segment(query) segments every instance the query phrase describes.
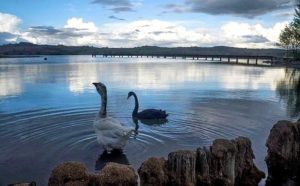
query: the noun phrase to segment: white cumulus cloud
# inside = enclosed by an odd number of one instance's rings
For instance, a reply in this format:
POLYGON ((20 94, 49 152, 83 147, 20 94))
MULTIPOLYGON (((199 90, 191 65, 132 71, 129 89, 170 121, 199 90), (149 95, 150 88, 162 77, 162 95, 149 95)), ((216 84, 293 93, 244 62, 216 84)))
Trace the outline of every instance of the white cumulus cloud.
POLYGON ((97 32, 98 28, 96 26, 93 22, 84 22, 82 18, 78 18, 74 17, 67 20, 67 24, 63 27, 66 28, 71 28, 71 29, 73 28, 85 31, 92 32, 97 32))
POLYGON ((126 47, 131 47, 145 45, 153 45, 173 47, 178 46, 191 46, 208 45, 212 43, 214 39, 208 32, 203 29, 190 29, 190 30, 183 26, 174 22, 163 21, 159 20, 140 20, 126 23, 122 23, 110 24, 104 25, 104 29, 107 33, 111 33, 107 39, 108 46, 117 44, 126 47))
POLYGON ((21 23, 21 18, 20 20, 17 16, 9 14, 3 13, 0 12, 0 32, 4 32, 15 33, 17 30, 18 25, 21 23))
POLYGON ((279 39, 279 36, 281 31, 285 26, 289 22, 280 22, 275 24, 271 26, 264 26, 261 24, 253 24, 237 22, 230 22, 221 26, 220 32, 221 32, 224 39, 229 45, 239 47, 252 47, 257 48, 274 47, 275 43, 277 43, 279 39), (270 42, 264 43, 258 43, 254 42, 252 43, 247 39, 245 39, 245 36, 260 36, 265 38, 270 42))
POLYGON ((97 26, 94 22, 87 21, 82 18, 74 17, 68 19, 62 28, 58 28, 51 26, 35 26, 22 30, 19 27, 21 20, 16 16, 8 14, 0 13, 0 43, 15 42, 23 40, 38 44, 51 44, 55 45, 59 44, 68 45, 91 45, 101 47, 134 47, 148 45, 153 45, 165 47, 179 47, 200 46, 204 47, 220 45, 239 47, 256 48, 267 48, 274 47, 278 40, 280 32, 288 22, 279 22, 272 25, 266 25, 259 23, 255 24, 244 22, 240 22, 232 21, 221 24, 213 28, 205 27, 203 23, 198 26, 189 27, 186 23, 178 21, 165 21, 156 19, 150 20, 126 21, 121 21, 118 23, 110 23, 97 26))

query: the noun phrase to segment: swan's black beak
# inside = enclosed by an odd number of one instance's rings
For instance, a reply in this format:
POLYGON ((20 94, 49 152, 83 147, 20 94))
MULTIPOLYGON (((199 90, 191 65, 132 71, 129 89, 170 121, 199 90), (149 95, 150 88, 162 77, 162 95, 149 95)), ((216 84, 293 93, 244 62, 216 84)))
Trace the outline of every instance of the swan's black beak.
POLYGON ((97 83, 91 83, 95 86, 97 86, 97 83))
POLYGON ((127 100, 130 98, 130 95, 128 95, 127 100))

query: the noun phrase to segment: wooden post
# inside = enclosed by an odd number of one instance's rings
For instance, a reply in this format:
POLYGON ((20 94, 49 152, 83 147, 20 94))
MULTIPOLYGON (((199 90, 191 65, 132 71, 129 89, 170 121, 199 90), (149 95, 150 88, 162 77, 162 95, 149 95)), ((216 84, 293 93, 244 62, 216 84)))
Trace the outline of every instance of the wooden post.
POLYGON ((247 64, 249 64, 249 56, 247 59, 247 64))
POLYGON ((222 57, 220 57, 220 61, 222 61, 222 57))
POLYGON ((214 61, 214 57, 212 57, 212 61, 214 61))
POLYGON ((238 63, 238 56, 236 59, 236 63, 238 63))
POLYGON ((258 56, 256 59, 256 65, 258 65, 258 56))
POLYGON ((228 57, 228 64, 230 61, 230 57, 228 57))
POLYGON ((206 55, 205 60, 207 60, 207 56, 206 55))

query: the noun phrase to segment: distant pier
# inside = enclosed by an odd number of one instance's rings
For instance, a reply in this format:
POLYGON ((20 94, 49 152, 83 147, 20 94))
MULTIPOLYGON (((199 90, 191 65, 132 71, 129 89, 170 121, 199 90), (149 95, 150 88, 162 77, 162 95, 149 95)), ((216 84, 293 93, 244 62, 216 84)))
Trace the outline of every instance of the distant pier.
MULTIPOLYGON (((122 58, 126 57, 129 58, 163 58, 168 59, 166 58, 175 59, 181 59, 202 60, 210 62, 222 63, 239 64, 247 65, 264 66, 271 66, 275 63, 273 62, 279 59, 278 58, 273 56, 257 56, 227 55, 148 55, 150 54, 146 55, 118 54, 98 54, 101 56, 107 58, 113 58, 117 57, 122 58)), ((93 58, 97 55, 93 54, 93 58)))

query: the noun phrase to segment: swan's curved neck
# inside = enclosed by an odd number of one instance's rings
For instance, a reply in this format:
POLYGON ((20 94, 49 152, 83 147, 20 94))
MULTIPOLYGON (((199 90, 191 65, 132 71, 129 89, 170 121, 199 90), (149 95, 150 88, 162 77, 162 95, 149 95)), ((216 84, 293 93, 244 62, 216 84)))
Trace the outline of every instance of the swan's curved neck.
POLYGON ((101 107, 99 112, 99 116, 102 117, 106 117, 107 100, 107 93, 106 91, 102 93, 101 96, 101 107))
POLYGON ((138 113, 139 105, 138 99, 135 93, 133 94, 135 101, 135 105, 132 115, 136 115, 138 113))

